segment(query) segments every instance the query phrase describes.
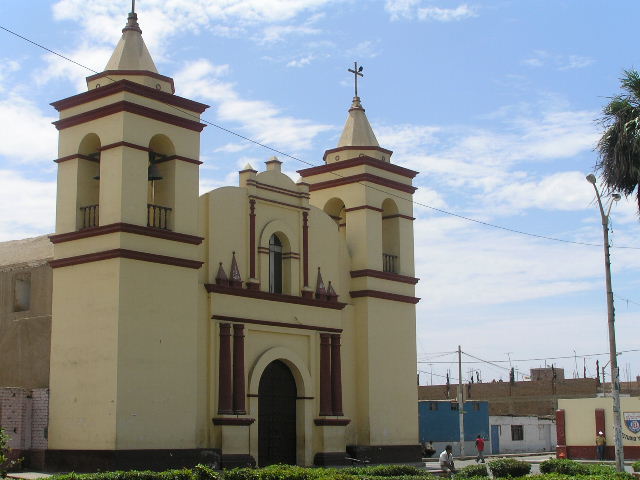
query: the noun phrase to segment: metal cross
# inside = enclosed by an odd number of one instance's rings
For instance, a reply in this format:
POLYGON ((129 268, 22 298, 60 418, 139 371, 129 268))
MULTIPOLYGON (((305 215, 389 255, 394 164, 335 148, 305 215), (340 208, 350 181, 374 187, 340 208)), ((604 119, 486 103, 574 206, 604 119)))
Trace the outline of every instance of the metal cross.
POLYGON ((358 90, 357 85, 358 87, 358 82, 357 80, 358 76, 363 77, 362 70, 363 70, 363 66, 358 67, 357 62, 354 62, 354 69, 348 69, 348 71, 354 74, 355 86, 355 97, 358 97, 358 90))

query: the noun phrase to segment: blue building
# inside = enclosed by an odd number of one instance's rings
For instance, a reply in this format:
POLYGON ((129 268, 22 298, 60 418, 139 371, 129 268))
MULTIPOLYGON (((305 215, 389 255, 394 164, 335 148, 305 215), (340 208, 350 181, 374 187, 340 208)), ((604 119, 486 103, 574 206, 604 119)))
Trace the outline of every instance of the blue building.
MULTIPOLYGON (((454 455, 459 455, 460 451, 459 438, 460 440, 459 406, 455 401, 426 401, 419 401, 419 432, 420 442, 424 443, 432 441, 438 455, 448 443, 453 446, 454 455)), ((485 439, 485 452, 491 452, 490 440, 489 413, 488 401, 466 401, 464 407, 465 455, 475 455, 475 440, 479 434, 485 439)))

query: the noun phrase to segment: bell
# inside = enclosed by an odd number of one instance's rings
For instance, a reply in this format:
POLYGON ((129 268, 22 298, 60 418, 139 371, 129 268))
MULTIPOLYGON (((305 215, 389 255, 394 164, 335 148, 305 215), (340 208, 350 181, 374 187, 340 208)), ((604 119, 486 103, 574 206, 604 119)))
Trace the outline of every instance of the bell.
POLYGON ((151 162, 148 168, 148 181, 151 181, 160 180, 163 178, 160 174, 159 168, 157 164, 151 162))

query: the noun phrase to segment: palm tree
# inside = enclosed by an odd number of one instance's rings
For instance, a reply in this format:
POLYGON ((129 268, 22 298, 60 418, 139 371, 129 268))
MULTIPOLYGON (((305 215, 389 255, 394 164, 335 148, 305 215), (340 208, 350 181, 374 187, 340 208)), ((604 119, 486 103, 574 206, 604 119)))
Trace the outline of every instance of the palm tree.
POLYGON ((596 164, 596 170, 600 172, 604 181, 605 188, 610 192, 618 192, 624 194, 626 198, 635 191, 640 214, 640 73, 635 70, 625 70, 620 81, 623 93, 615 96, 603 109, 603 114, 600 121, 604 127, 604 131, 596 146, 600 158, 596 164))

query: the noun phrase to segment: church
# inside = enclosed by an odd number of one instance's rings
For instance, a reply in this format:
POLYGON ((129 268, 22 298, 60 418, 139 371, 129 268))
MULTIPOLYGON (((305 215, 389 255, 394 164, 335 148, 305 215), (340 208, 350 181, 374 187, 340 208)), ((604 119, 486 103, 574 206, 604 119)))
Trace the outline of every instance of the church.
POLYGON ((47 469, 86 470, 184 465, 216 462, 223 467, 272 464, 327 465, 344 463, 346 457, 375 462, 411 462, 419 459, 417 402, 415 289, 412 181, 418 172, 392 164, 392 151, 379 145, 358 95, 353 98, 338 146, 326 150, 321 165, 300 170, 297 183, 281 172, 282 162, 273 156, 258 168, 248 165, 238 173, 238 183, 199 195, 200 137, 207 105, 176 95, 173 79, 158 72, 143 39, 136 12, 130 12, 120 40, 103 72, 87 77, 87 91, 52 103, 60 118, 54 124, 59 133, 56 226, 53 236, 50 377, 47 469))

